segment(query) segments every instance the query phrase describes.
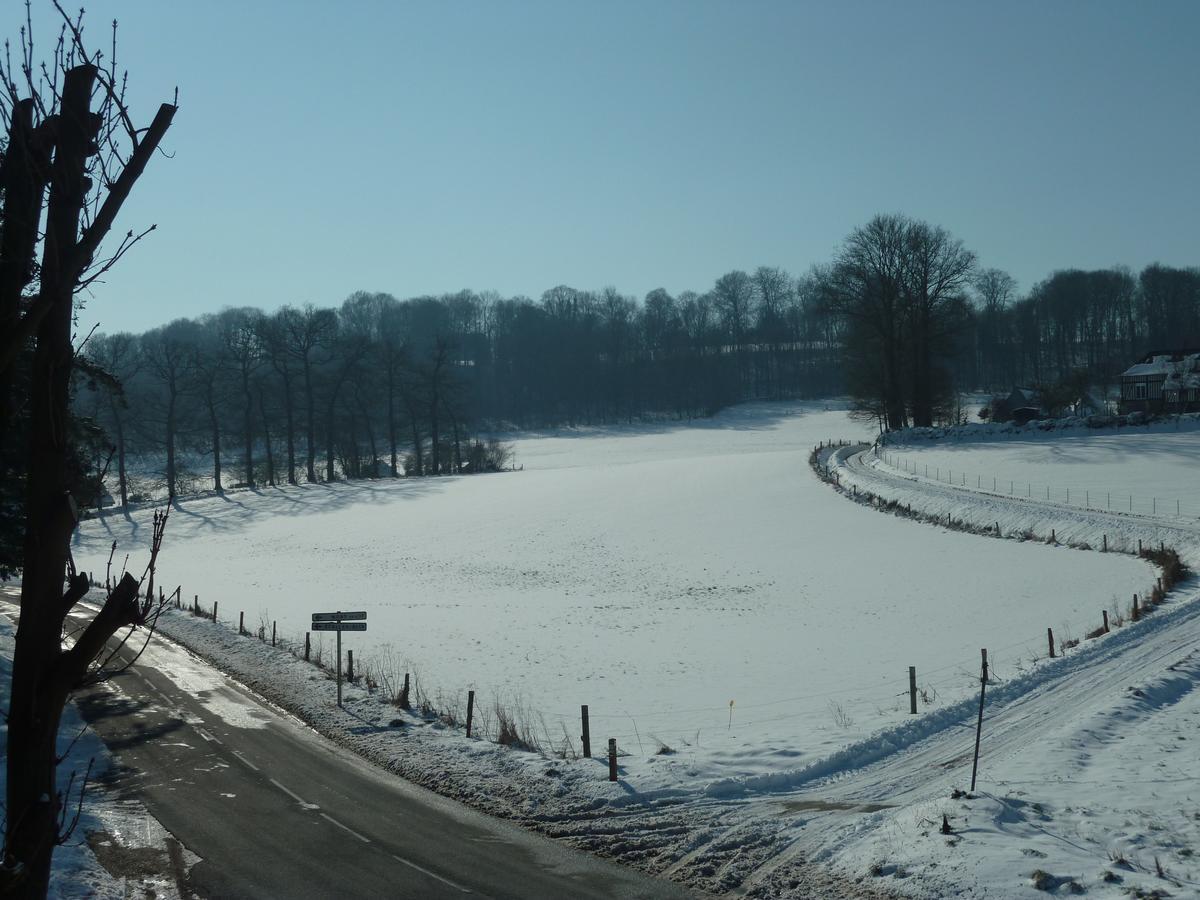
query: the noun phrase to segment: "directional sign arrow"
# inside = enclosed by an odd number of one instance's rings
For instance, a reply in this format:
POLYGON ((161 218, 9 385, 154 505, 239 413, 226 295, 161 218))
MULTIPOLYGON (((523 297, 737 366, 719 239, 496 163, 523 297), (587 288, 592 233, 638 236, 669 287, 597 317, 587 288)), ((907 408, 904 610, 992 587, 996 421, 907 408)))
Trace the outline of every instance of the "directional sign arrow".
POLYGON ((365 620, 368 614, 364 611, 349 612, 312 613, 312 622, 348 621, 349 620, 365 620))
POLYGON ((311 630, 318 631, 365 631, 367 627, 366 622, 338 622, 313 622, 311 626, 311 630))

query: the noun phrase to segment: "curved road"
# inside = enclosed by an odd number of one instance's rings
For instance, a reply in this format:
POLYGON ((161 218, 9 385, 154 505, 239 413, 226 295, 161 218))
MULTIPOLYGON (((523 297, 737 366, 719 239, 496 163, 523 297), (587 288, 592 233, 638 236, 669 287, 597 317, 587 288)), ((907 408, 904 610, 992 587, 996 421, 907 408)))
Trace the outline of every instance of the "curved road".
MULTIPOLYGON (((170 653, 171 665, 157 668, 145 658, 110 683, 83 692, 75 698, 85 717, 116 757, 115 771, 104 781, 121 796, 135 796, 182 846, 201 859, 187 868, 181 852, 170 853, 181 896, 322 898, 339 896, 406 898, 680 898, 696 896, 692 891, 568 848, 391 776, 335 745, 166 639, 156 637, 155 659, 170 653)), ((15 600, 12 589, 0 589, 2 599, 15 600)))

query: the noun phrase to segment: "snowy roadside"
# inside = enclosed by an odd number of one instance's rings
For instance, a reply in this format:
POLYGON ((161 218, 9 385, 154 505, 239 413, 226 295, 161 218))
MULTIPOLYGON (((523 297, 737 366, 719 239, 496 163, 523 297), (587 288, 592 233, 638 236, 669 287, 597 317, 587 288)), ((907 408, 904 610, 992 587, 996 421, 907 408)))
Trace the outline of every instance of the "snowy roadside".
MULTIPOLYGON (((343 684, 344 708, 337 708, 334 674, 305 662, 292 651, 211 623, 186 611, 169 610, 160 618, 160 632, 202 659, 227 672, 275 706, 294 715, 330 739, 395 774, 488 813, 514 821, 576 847, 717 894, 736 889, 751 897, 813 896, 883 900, 891 894, 850 881, 824 867, 778 857, 791 841, 793 822, 747 814, 739 801, 680 786, 640 790, 627 778, 624 751, 619 759, 620 782, 608 782, 608 764, 598 747, 594 758, 557 758, 465 736, 462 724, 437 715, 400 709, 362 683, 343 684)), ((152 642, 145 655, 155 666, 170 666, 169 660, 157 658, 152 642)))
MULTIPOLYGON (((171 899, 179 897, 169 846, 170 836, 136 799, 125 798, 105 786, 105 781, 119 770, 120 763, 84 721, 76 705, 70 702, 64 710, 57 748, 63 757, 58 769, 58 780, 68 811, 68 823, 78 809, 80 818, 73 832, 54 852, 50 896, 60 898, 123 898, 140 895, 171 899), (90 776, 80 808, 79 787, 90 766, 90 776)), ((0 615, 0 690, 6 698, 9 694, 15 628, 8 618, 0 615)), ((3 789, 5 769, 0 759, 0 793, 3 789)), ((15 608, 3 602, 3 611, 15 615, 15 608)), ((7 747, 7 724, 0 724, 7 747)), ((9 600, 9 593, 0 593, 0 599, 9 600)))

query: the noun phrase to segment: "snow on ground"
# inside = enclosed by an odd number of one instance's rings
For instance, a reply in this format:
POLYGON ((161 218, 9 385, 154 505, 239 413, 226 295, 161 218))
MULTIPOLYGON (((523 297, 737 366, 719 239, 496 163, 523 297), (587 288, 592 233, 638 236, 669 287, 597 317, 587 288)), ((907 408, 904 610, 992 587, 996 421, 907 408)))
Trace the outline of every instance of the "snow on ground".
MULTIPOLYGON (((114 765, 114 759, 98 736, 86 726, 74 702, 64 709, 57 748, 63 758, 58 767, 58 785, 70 807, 68 822, 78 808, 80 784, 92 765, 77 827, 65 842, 54 851, 49 896, 59 898, 122 898, 138 895, 171 898, 178 896, 164 842, 169 836, 138 801, 110 794, 103 786, 104 778, 114 765), (128 863, 136 858, 137 864, 131 867, 128 863)), ((10 691, 15 628, 10 620, 0 615, 0 695, 8 698, 10 691)), ((6 767, 0 758, 0 796, 4 791, 6 767)), ((3 602, 3 611, 15 616, 17 605, 3 602)), ((0 719, 3 746, 7 747, 7 725, 0 719)), ((2 600, 16 599, 14 593, 5 591, 2 600)))
POLYGON ((1120 512, 1172 522, 1200 523, 1200 478, 1196 477, 1196 464, 1200 459, 1200 417, 1193 414, 1135 426, 1091 428, 1077 419, 1072 427, 1043 430, 1037 422, 1024 426, 982 424, 946 429, 912 429, 889 437, 886 447, 892 465, 918 477, 1005 496, 1026 497, 1068 506, 1120 512))
MULTIPOLYGON (((1071 877, 1095 895, 1117 897, 1129 885, 1167 885, 1152 872, 1156 852, 1179 888, 1195 877, 1187 852, 1196 835, 1185 820, 1195 788, 1154 767, 1193 710, 1190 655, 1200 644, 1200 604, 1173 601, 1152 617, 1045 662, 1044 625, 1067 623, 1077 636, 1094 625, 1099 608, 1147 588, 1155 573, 1140 560, 1027 542, 989 540, 879 513, 848 501, 814 477, 805 460, 817 440, 864 434, 844 414, 814 405, 744 407, 697 426, 657 425, 527 436, 516 445, 521 472, 485 476, 292 488, 182 502, 173 512, 161 575, 207 605, 218 599, 224 628, 180 612, 165 616, 164 629, 337 739, 411 779, 580 846, 701 887, 760 896, 875 896, 870 885, 921 896, 1039 896, 1029 877, 1040 867, 1065 893, 1071 877), (477 729, 495 735, 492 697, 520 707, 549 756, 513 751, 434 719, 401 712, 355 685, 339 712, 326 674, 235 630, 240 609, 252 631, 275 618, 294 643, 312 611, 367 609, 370 632, 346 638, 363 665, 417 672, 436 705, 463 715, 465 687, 481 691, 477 729), (994 664, 979 796, 951 802, 950 789, 968 783, 980 645, 994 664), (591 705, 594 753, 613 735, 621 742, 621 782, 609 784, 602 760, 578 760, 578 703, 591 705), (924 716, 907 715, 907 670, 917 664, 924 716), (1130 848, 1123 884, 1101 880, 1121 846, 1130 848), (957 831, 948 840, 935 832, 943 809, 957 831), (1155 706, 1126 689, 1179 701, 1155 706), (1157 820, 1155 792, 1175 799, 1157 820), (1126 744, 1151 757, 1130 759, 1126 744)), ((1030 505, 913 479, 873 458, 844 470, 844 476, 988 522, 998 515, 1029 518, 1030 505)), ((102 572, 111 539, 140 556, 150 513, 85 522, 75 550, 82 567, 102 572)), ((1097 515, 1049 504, 1039 520, 1097 536, 1097 515)), ((1179 772, 1196 771, 1195 750, 1179 740, 1179 772)))
MULTIPOLYGON (((812 476, 806 455, 816 441, 855 429, 843 413, 808 407, 769 405, 735 410, 698 426, 658 425, 531 436, 516 442, 519 471, 485 476, 304 486, 181 502, 172 512, 159 580, 219 606, 221 619, 235 629, 242 610, 249 630, 277 621, 280 634, 299 641, 313 611, 367 610, 368 632, 345 638, 360 664, 414 672, 438 706, 463 708, 468 687, 490 711, 493 699, 523 709, 542 743, 577 742, 579 705, 589 704, 595 745, 610 737, 645 761, 649 782, 700 781, 786 772, 908 717, 908 666, 913 665, 934 707, 969 693, 979 646, 990 646, 999 667, 1012 670, 1040 651, 1045 625, 1068 622, 1081 631, 1099 607, 1148 587, 1154 574, 1148 565, 1117 556, 1097 557, 1029 544, 980 545, 976 538, 888 520, 842 500, 812 476), (654 755, 662 744, 680 751, 669 763, 654 755)), ((123 553, 147 536, 149 510, 84 523, 74 555, 81 567, 101 573, 113 538, 123 553)), ((331 652, 331 638, 313 633, 323 657, 331 652)))
MULTIPOLYGON (((1076 648, 1067 656, 990 689, 979 795, 950 800, 951 787, 965 788, 964 779, 939 772, 948 743, 940 739, 914 746, 895 773, 881 767, 855 774, 842 788, 827 786, 823 797, 906 797, 895 809, 879 810, 853 830, 835 830, 809 847, 852 871, 877 871, 924 895, 1039 896, 1039 890, 1107 896, 1196 896, 1200 887, 1200 868, 1194 856, 1200 841, 1200 756, 1194 729, 1200 718, 1200 605, 1194 577, 1148 618, 1076 648), (954 834, 944 837, 938 831, 943 813, 949 816, 954 834)), ((1110 546, 1133 547, 1138 539, 1177 547, 1194 569, 1200 561, 1200 526, 1184 518, 1090 509, 988 489, 924 477, 925 458, 966 471, 979 458, 1045 472, 1057 454, 1071 455, 1075 465, 1057 470, 1083 484, 1093 479, 1092 468, 1121 476, 1153 493, 1172 483, 1191 487, 1194 477, 1175 480, 1194 464, 1200 436, 1195 430, 1150 435, 1157 448, 1153 468, 1124 464, 1131 446, 1146 446, 1145 432, 1093 433, 1094 443, 1072 433, 1003 436, 993 445, 966 442, 980 434, 978 429, 955 429, 948 433, 889 440, 878 452, 849 447, 830 454, 844 491, 875 494, 924 514, 980 528, 1000 526, 1001 534, 1019 539, 1025 530, 1099 548, 1107 534, 1110 546)))

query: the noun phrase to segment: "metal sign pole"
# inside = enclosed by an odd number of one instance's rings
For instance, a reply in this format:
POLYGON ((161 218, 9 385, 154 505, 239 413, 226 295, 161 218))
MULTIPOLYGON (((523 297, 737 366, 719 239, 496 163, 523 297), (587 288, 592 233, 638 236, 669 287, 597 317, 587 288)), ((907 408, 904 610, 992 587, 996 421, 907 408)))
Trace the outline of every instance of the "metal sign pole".
MULTIPOLYGON (((337 706, 342 707, 342 663, 341 630, 340 627, 336 630, 337 676, 337 706)), ((339 610, 335 621, 340 624, 341 620, 341 614, 339 610)))

